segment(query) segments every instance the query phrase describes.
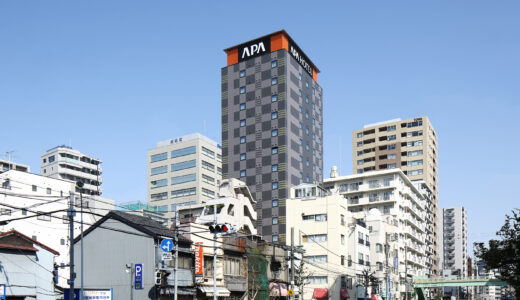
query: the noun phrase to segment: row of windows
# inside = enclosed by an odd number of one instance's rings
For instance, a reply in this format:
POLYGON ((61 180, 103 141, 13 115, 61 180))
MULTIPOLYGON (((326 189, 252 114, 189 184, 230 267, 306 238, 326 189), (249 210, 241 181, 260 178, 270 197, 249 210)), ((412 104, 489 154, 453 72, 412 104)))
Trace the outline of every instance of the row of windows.
MULTIPOLYGON (((271 169, 272 172, 277 172, 278 170, 278 164, 273 164, 271 169)), ((246 177, 247 175, 247 170, 240 170, 240 177, 246 177)))
MULTIPOLYGON (((271 85, 275 85, 278 84, 278 79, 277 77, 273 77, 272 79, 271 77, 271 85)), ((241 86, 239 89, 239 93, 241 94, 245 94, 247 90, 246 91, 246 86, 241 86)))
MULTIPOLYGON (((246 70, 240 70, 239 75, 240 78, 242 78, 246 76, 246 70)), ((278 66, 277 61, 278 60, 273 60, 271 63, 271 68, 274 68, 278 66)))
POLYGON ((215 196, 215 192, 205 188, 202 188, 202 195, 210 198, 214 198, 215 196))
MULTIPOLYGON (((271 150, 271 154, 278 154, 278 147, 272 147, 271 150)), ((247 159, 247 157, 246 153, 241 153, 240 156, 240 160, 242 161, 247 159)))
MULTIPOLYGON (((197 153, 196 152, 196 146, 192 146, 188 147, 171 151, 171 159, 184 156, 197 153)), ((150 159, 151 163, 164 160, 168 159, 168 153, 166 152, 165 152, 157 154, 151 155, 150 159)), ((207 156, 212 158, 215 159, 215 153, 215 152, 211 150, 204 147, 202 147, 202 153, 207 156)), ((217 154, 216 157, 217 157, 217 161, 221 162, 223 157, 219 154, 217 154)))
MULTIPOLYGON (((190 174, 173 177, 171 179, 171 184, 174 185, 188 182, 195 181, 196 180, 196 176, 195 172, 190 174)), ((154 188, 163 187, 168 185, 168 179, 162 179, 158 180, 155 180, 151 181, 151 185, 149 186, 153 189, 154 188)))

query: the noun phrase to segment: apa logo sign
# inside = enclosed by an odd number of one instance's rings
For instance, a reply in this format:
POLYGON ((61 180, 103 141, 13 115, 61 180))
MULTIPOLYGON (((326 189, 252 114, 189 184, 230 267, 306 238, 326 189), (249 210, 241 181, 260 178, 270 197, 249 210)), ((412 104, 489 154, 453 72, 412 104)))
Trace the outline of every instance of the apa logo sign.
POLYGON ((267 38, 263 38, 252 41, 246 44, 244 44, 238 47, 239 61, 241 61, 261 55, 270 52, 270 37, 265 37, 267 38))

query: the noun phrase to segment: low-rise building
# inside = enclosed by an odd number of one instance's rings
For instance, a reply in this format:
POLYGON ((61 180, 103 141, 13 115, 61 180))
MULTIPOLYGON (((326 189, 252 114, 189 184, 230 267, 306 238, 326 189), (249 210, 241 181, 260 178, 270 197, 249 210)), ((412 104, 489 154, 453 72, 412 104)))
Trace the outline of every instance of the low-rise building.
POLYGON ((0 174, 10 170, 15 170, 23 172, 30 172, 30 167, 27 165, 25 165, 13 162, 8 160, 4 160, 0 159, 0 174))

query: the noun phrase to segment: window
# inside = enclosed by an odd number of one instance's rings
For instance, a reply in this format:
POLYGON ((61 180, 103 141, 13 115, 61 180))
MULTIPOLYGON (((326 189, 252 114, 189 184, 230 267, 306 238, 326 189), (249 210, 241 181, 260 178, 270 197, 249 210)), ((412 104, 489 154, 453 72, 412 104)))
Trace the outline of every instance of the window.
POLYGON ((38 211, 37 214, 37 218, 38 220, 47 221, 51 221, 51 216, 47 214, 47 216, 44 212, 38 211))
POLYGON ((246 170, 241 170, 240 173, 240 177, 245 177, 246 175, 246 170))
POLYGON ((407 172, 407 175, 410 176, 422 175, 423 173, 423 169, 420 169, 416 170, 412 170, 407 172))
POLYGON ((272 182, 272 189, 274 190, 278 189, 278 182, 272 182))
POLYGON ((177 190, 171 191, 171 197, 174 198, 184 197, 187 196, 196 195, 196 188, 194 187, 192 188, 181 189, 177 190))
POLYGON ((357 134, 357 138, 362 138, 363 136, 363 132, 358 132, 357 134))
POLYGON ((202 153, 207 156, 213 158, 215 158, 215 152, 204 147, 202 147, 202 153))
POLYGON ((271 117, 271 119, 277 119, 278 117, 278 112, 272 112, 271 117))
POLYGON ((364 162, 363 158, 362 160, 357 160, 357 165, 362 165, 364 162))
POLYGON ((309 102, 309 99, 306 95, 305 100, 305 101, 308 105, 309 102))
POLYGON ((423 131, 422 130, 420 131, 407 132, 406 134, 406 138, 407 137, 422 136, 423 135, 423 131))
POLYGON ((60 239, 60 245, 65 245, 65 239, 61 238, 63 239, 60 239))
POLYGON ((376 265, 376 270, 379 271, 383 271, 383 264, 381 262, 377 262, 376 265))
POLYGON ((240 94, 244 94, 246 91, 246 87, 244 86, 240 87, 239 90, 240 94))
POLYGON ((157 206, 157 211, 160 212, 168 212, 168 205, 164 205, 160 206, 157 206))
POLYGON ((299 80, 302 80, 302 75, 300 72, 298 75, 299 80))
POLYGON ((12 211, 11 209, 3 208, 1 209, 0 210, 0 215, 11 215, 12 211))
POLYGON ((246 121, 247 120, 243 119, 241 120, 240 121, 240 127, 242 127, 246 126, 246 121))
POLYGON ((308 260, 308 263, 313 264, 327 263, 328 259, 327 260, 327 255, 318 255, 314 256, 308 256, 304 257, 308 260))
POLYGON ((393 126, 388 126, 387 129, 387 131, 395 131, 396 129, 396 125, 391 125, 393 126))
POLYGON ((388 151, 389 150, 393 150, 396 149, 396 144, 391 144, 387 146, 388 151))
POLYGON ((158 161, 164 160, 168 158, 167 156, 167 152, 163 152, 165 153, 156 154, 151 156, 151 161, 152 163, 158 161))
POLYGON ((217 168, 217 174, 222 175, 222 168, 218 167, 217 168))
POLYGON ((49 163, 51 163, 55 161, 55 157, 53 154, 51 157, 50 155, 48 159, 49 163))
POLYGON ((171 151, 171 156, 172 160, 174 158, 192 154, 195 154, 196 152, 196 147, 194 146, 190 146, 192 147, 188 147, 171 151))
POLYGON ((246 141, 246 137, 245 136, 241 136, 240 139, 240 144, 244 144, 246 141))
POLYGON ((274 102, 278 101, 278 95, 276 94, 271 96, 271 101, 274 102))
POLYGON ((245 153, 241 153, 240 156, 240 160, 243 161, 241 160, 246 160, 246 154, 245 153))
POLYGON ((327 235, 325 234, 317 234, 315 235, 306 235, 302 236, 302 242, 307 243, 311 242, 310 243, 314 242, 318 243, 327 241, 327 235))
POLYGON ((305 83, 306 88, 307 87, 309 87, 309 84, 307 80, 305 83))
POLYGON ((396 135, 392 135, 388 136, 388 138, 389 142, 391 140, 395 140, 396 139, 396 135))
POLYGON ((151 181, 150 188, 155 188, 167 186, 167 184, 168 180, 166 179, 163 179, 159 180, 151 181))
POLYGON ((194 173, 190 174, 180 176, 172 177, 171 180, 171 184, 174 185, 183 183, 187 182, 196 181, 196 174, 194 173))
POLYGON ((27 215, 27 210, 26 209, 22 209, 22 215, 27 215))
POLYGON ((161 192, 163 193, 159 193, 151 194, 150 197, 151 197, 151 201, 155 201, 167 199, 168 197, 168 193, 166 192, 161 192))
POLYGON ((383 252, 383 248, 382 244, 378 243, 376 245, 376 251, 377 253, 381 253, 383 252))
POLYGON ((273 225, 277 225, 278 223, 278 217, 273 217, 272 219, 272 223, 273 225))
POLYGON ((279 240, 279 239, 278 235, 272 235, 272 242, 278 242, 279 240))
POLYGON ((246 70, 241 70, 239 74, 240 78, 247 76, 246 75, 246 70))
POLYGON ((272 207, 278 207, 278 199, 274 199, 273 201, 272 199, 272 207))
POLYGON ((242 273, 242 260, 243 259, 239 258, 226 257, 225 259, 224 270, 224 274, 227 275, 241 275, 242 273))
POLYGON ((36 192, 37 190, 37 186, 36 185, 32 185, 32 191, 36 192))
POLYGON ((279 82, 278 81, 277 77, 273 77, 271 80, 271 85, 275 85, 279 82))
POLYGON ((216 171, 215 170, 215 166, 212 164, 206 161, 202 160, 202 168, 212 172, 216 171))
POLYGON ((215 192, 212 191, 208 189, 202 188, 202 195, 208 197, 213 198, 215 196, 215 192))
POLYGON ((396 154, 388 154, 387 157, 387 159, 396 159, 396 154))
POLYGON ((273 68, 277 67, 277 60, 275 60, 271 62, 271 67, 273 68))
POLYGON ((302 91, 300 89, 298 92, 299 96, 302 96, 302 91))
POLYGON ((278 129, 273 129, 271 133, 271 136, 274 137, 278 136, 278 129))
POLYGON ((171 166, 171 170, 172 172, 186 169, 195 167, 196 165, 196 160, 189 160, 191 161, 186 161, 178 163, 172 164, 171 166))
POLYGON ((409 151, 407 152, 407 156, 418 156, 423 154, 423 151, 421 150, 418 150, 414 151, 409 151))
POLYGON ((278 152, 278 147, 272 147, 272 149, 271 153, 273 154, 277 154, 278 152))
POLYGON ((215 179, 212 177, 208 176, 204 174, 202 174, 202 180, 203 182, 211 185, 215 185, 215 179))
POLYGON ((152 177, 154 175, 160 174, 167 173, 168 167, 166 166, 161 166, 159 167, 153 168, 151 169, 151 173, 152 177))
POLYGON ((51 190, 52 192, 51 188, 47 188, 46 191, 47 194, 51 194, 51 190))
POLYGON ((415 160, 407 162, 407 165, 410 166, 414 166, 421 165, 423 164, 423 160, 422 159, 420 160, 415 160))
POLYGON ((362 141, 358 141, 360 142, 357 142, 357 147, 359 147, 363 146, 363 142, 362 141))
POLYGON ((364 257, 362 253, 358 253, 358 262, 360 265, 364 265, 364 259, 363 259, 364 257))
POLYGON ((341 234, 340 238, 341 244, 341 245, 345 245, 345 235, 341 234))
POLYGON ((241 111, 246 109, 246 104, 245 103, 241 103, 240 105, 240 109, 241 111))
MULTIPOLYGON (((343 255, 341 255, 341 265, 344 265, 345 263, 345 256, 343 255)), ((345 285, 346 287, 346 284, 345 285)))
POLYGON ((407 142, 407 146, 410 147, 420 146, 423 145, 423 141, 421 140, 416 140, 418 141, 407 142))
POLYGON ((394 163, 390 164, 389 163, 387 167, 388 169, 392 169, 396 168, 396 164, 394 163))
POLYGON ((328 284, 328 277, 326 276, 312 276, 308 277, 307 283, 313 285, 317 285, 328 284))
POLYGON ((273 164, 272 167, 272 172, 277 172, 278 170, 278 165, 277 164, 273 164))

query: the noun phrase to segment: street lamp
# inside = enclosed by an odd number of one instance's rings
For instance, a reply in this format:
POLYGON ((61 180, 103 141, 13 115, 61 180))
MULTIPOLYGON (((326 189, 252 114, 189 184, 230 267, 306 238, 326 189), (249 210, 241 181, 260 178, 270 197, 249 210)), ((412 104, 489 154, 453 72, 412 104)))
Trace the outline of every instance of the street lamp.
POLYGON ((130 280, 130 300, 133 300, 133 279, 132 281, 133 277, 132 275, 133 271, 133 263, 129 263, 131 264, 126 264, 126 269, 125 271, 129 274, 130 280))
POLYGON ((80 181, 77 181, 75 186, 79 188, 80 197, 81 213, 80 227, 81 226, 80 230, 81 232, 80 242, 81 248, 81 281, 80 296, 80 300, 83 300, 84 288, 84 274, 83 269, 84 271, 83 244, 83 210, 82 189, 84 185, 84 183, 80 181))

